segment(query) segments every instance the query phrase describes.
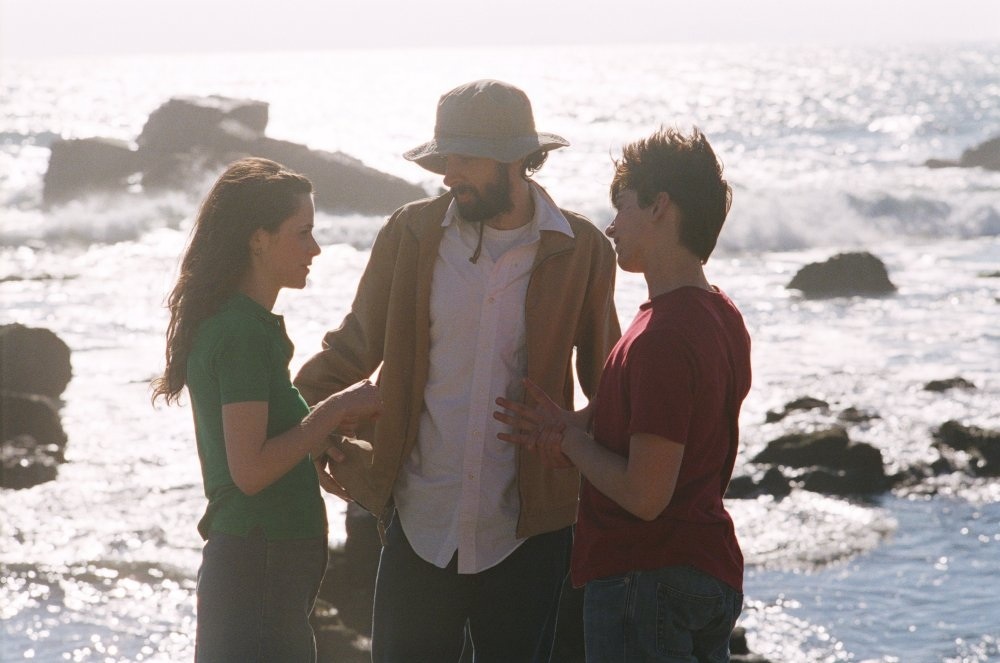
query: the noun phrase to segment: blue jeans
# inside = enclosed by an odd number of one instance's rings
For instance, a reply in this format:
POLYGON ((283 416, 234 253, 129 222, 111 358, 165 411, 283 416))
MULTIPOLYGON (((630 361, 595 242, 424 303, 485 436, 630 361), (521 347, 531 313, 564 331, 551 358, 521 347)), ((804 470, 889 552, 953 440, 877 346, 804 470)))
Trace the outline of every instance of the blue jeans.
POLYGON ((197 588, 197 606, 196 663, 314 663, 316 659, 315 639, 309 620, 327 564, 328 546, 326 538, 268 541, 256 530, 245 538, 212 531, 204 547, 197 588))
POLYGON ((387 532, 387 542, 382 552, 377 579, 373 619, 372 652, 375 663, 455 662, 461 658, 467 629, 473 648, 474 663, 548 662, 552 648, 562 583, 567 574, 572 535, 570 527, 529 538, 509 556, 496 566, 476 574, 457 574, 457 557, 444 570, 424 560, 412 550, 396 516, 387 532))
POLYGON ((675 663, 726 663, 730 660, 729 638, 742 608, 743 595, 711 576, 687 566, 670 566, 650 571, 639 571, 590 581, 585 585, 584 620, 586 661, 597 663, 623 663, 637 661, 657 661, 675 663))

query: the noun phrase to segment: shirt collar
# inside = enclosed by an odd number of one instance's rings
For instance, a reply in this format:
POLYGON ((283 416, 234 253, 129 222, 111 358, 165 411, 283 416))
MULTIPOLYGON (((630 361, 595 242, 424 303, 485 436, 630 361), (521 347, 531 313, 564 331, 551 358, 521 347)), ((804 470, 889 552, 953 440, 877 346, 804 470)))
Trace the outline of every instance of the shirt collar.
POLYGON ((283 317, 268 310, 250 297, 241 292, 235 292, 221 307, 222 310, 235 310, 252 316, 262 321, 273 325, 282 326, 283 322, 283 317))
MULTIPOLYGON (((535 211, 530 223, 539 231, 547 230, 561 233, 571 238, 575 237, 569 222, 547 192, 539 185, 533 181, 529 180, 530 189, 534 205, 535 211)), ((450 203, 443 218, 442 227, 447 227, 456 219, 460 219, 454 198, 450 203)))

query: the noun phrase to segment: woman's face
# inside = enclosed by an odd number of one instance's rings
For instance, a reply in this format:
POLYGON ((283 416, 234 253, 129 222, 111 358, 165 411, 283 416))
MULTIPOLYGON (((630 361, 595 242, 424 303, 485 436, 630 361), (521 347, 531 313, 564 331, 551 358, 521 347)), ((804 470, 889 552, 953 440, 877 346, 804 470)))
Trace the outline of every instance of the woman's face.
POLYGON ((295 213, 283 221, 275 232, 259 231, 261 235, 261 259, 258 264, 264 279, 277 290, 284 288, 302 289, 305 285, 312 259, 322 251, 312 235, 314 223, 314 204, 311 194, 301 194, 298 208, 295 213))

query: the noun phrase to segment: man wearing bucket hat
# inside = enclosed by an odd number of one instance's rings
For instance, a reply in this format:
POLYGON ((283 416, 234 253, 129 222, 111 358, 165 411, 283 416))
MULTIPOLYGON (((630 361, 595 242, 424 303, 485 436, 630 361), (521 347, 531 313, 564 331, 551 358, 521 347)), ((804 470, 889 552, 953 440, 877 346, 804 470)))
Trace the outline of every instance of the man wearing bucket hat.
POLYGON ((440 97, 433 139, 403 155, 444 178, 448 193, 402 206, 379 231, 350 312, 339 327, 325 335, 323 349, 304 365, 295 382, 310 403, 377 371, 385 406, 372 431, 358 431, 359 441, 347 441, 320 477, 327 489, 353 500, 378 517, 384 543, 377 580, 373 625, 374 661, 459 660, 467 632, 478 661, 548 661, 577 507, 579 476, 573 468, 547 467, 539 458, 496 439, 503 426, 492 417, 494 396, 523 400, 523 377, 531 378, 567 408, 574 401, 573 360, 583 394, 593 395, 607 353, 621 333, 614 305, 615 254, 605 236, 584 217, 559 208, 530 175, 542 165, 549 151, 569 145, 564 138, 536 131, 530 101, 520 89, 499 81, 483 80, 465 84, 440 97))

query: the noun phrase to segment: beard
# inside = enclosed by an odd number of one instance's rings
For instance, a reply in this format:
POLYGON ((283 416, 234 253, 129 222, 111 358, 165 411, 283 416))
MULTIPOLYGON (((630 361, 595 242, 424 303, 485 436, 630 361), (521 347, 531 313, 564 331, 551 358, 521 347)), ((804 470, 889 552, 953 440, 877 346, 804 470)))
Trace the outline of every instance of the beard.
POLYGON ((497 163, 495 175, 492 181, 486 183, 481 191, 470 185, 457 185, 450 190, 456 197, 456 204, 462 219, 468 222, 481 223, 513 209, 513 201, 511 197, 511 187, 507 169, 504 164, 497 163), (460 203, 457 198, 458 193, 470 196, 470 200, 460 203))

